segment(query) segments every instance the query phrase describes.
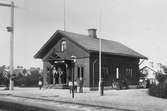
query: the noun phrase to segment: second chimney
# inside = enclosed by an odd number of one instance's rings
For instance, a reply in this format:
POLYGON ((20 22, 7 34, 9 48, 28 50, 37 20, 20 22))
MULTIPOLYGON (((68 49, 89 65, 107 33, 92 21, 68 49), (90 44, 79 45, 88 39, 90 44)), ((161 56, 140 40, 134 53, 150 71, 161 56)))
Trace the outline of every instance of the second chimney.
POLYGON ((92 29, 88 29, 88 36, 93 38, 97 38, 96 31, 96 29, 90 28, 92 29))

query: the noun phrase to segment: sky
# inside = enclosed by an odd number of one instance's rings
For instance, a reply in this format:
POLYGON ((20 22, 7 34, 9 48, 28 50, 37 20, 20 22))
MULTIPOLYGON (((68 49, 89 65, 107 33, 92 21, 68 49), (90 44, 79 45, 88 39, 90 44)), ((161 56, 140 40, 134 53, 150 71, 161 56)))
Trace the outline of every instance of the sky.
MULTIPOLYGON (((147 57, 152 61, 166 65, 167 65, 167 47, 166 43, 167 39, 167 12, 166 14, 167 6, 167 0, 66 0, 66 30, 72 32, 87 34, 87 29, 92 28, 96 28, 98 36, 104 39, 114 40, 122 43, 147 57)), ((26 67, 42 67, 42 60, 34 59, 33 56, 52 35, 56 30, 63 30, 64 26, 64 0, 14 0, 17 7, 15 10, 15 14, 14 47, 14 62, 15 66, 20 65, 26 67)), ((9 65, 9 42, 10 34, 6 31, 5 27, 10 25, 10 8, 0 6, 0 65, 9 65)), ((10 3, 6 0, 0 0, 0 3, 10 3)))

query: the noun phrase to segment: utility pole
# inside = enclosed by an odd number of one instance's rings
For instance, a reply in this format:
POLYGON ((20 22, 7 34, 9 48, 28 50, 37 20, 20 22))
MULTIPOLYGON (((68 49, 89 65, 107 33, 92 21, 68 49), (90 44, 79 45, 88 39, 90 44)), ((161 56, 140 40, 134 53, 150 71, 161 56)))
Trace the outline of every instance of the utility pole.
POLYGON ((13 30, 10 31, 11 35, 10 40, 10 84, 9 89, 12 90, 14 89, 13 72, 14 66, 14 3, 12 0, 11 5, 11 29, 13 30))
POLYGON ((7 27, 7 31, 10 32, 10 71, 9 86, 9 90, 13 90, 14 88, 13 74, 14 64, 14 7, 15 9, 14 1, 11 1, 11 4, 0 3, 0 6, 10 7, 11 9, 11 26, 9 26, 7 27))

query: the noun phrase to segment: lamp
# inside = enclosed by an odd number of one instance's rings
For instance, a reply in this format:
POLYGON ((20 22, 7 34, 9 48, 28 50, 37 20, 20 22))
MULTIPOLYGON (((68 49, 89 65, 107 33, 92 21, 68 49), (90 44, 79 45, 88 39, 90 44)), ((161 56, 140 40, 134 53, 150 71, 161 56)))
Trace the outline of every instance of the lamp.
POLYGON ((71 60, 74 62, 72 63, 76 63, 76 56, 72 55, 71 58, 71 60))
POLYGON ((76 61, 76 56, 73 56, 72 54, 71 58, 72 62, 72 67, 73 65, 72 70, 72 98, 74 98, 74 69, 76 61))

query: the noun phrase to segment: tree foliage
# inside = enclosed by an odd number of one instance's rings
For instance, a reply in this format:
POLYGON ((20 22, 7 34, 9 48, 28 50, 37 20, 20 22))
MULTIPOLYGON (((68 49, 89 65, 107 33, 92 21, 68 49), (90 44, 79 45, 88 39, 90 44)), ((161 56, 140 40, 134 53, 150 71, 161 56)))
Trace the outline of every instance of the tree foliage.
POLYGON ((15 86, 24 86, 29 87, 38 86, 38 82, 40 78, 41 80, 42 76, 41 74, 38 70, 34 70, 30 72, 32 73, 29 75, 25 75, 19 74, 15 77, 14 82, 15 80, 15 86))
POLYGON ((162 68, 165 74, 167 74, 167 66, 166 65, 162 65, 162 68))
POLYGON ((6 66, 4 65, 2 66, 0 66, 0 85, 4 85, 8 86, 9 77, 9 73, 5 70, 6 66))
MULTIPOLYGON (((167 98, 167 75, 165 75, 161 73, 157 73, 156 78, 159 82, 159 84, 157 85, 152 85, 149 89, 149 94, 153 96, 164 98, 167 98)), ((167 73, 165 72, 166 68, 165 68, 164 72, 167 73)))
MULTIPOLYGON (((14 81, 14 85, 17 86, 25 86, 30 87, 37 86, 38 84, 39 79, 42 79, 42 77, 41 73, 40 73, 38 68, 34 68, 34 69, 29 71, 29 72, 28 74, 28 70, 24 68, 24 70, 22 67, 18 67, 23 69, 20 70, 16 69, 14 71, 13 77, 14 81)), ((6 71, 7 67, 4 65, 2 66, 0 66, 0 85, 6 85, 8 88, 9 82, 9 77, 10 75, 8 71, 6 71)))
POLYGON ((156 76, 156 78, 160 84, 161 83, 163 82, 167 79, 167 75, 164 75, 160 73, 157 73, 156 76))

